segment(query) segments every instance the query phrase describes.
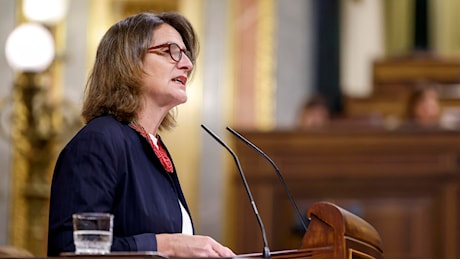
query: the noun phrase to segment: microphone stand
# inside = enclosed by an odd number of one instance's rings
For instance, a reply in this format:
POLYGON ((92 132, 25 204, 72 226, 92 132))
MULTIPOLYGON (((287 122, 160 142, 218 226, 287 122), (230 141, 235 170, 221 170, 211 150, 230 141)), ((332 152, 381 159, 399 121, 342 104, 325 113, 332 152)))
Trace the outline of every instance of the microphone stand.
POLYGON ((295 210, 300 221, 303 227, 305 232, 307 231, 307 224, 305 223, 303 218, 298 207, 295 202, 294 198, 289 190, 287 185, 278 167, 277 166, 269 156, 265 154, 262 150, 249 141, 236 131, 231 128, 227 126, 226 129, 229 131, 241 140, 246 144, 252 148, 265 158, 267 160, 268 160, 275 170, 275 171, 281 182, 289 198, 290 202, 295 209, 295 210))
POLYGON ((259 214, 254 200, 247 182, 243 171, 237 156, 230 147, 221 140, 218 136, 205 126, 202 124, 202 128, 209 134, 219 143, 223 146, 229 151, 233 158, 237 166, 240 175, 242 180, 253 210, 257 219, 260 228, 262 233, 263 243, 264 245, 262 254, 264 259, 265 258, 270 258, 270 252, 267 241, 265 229, 261 218, 259 214))

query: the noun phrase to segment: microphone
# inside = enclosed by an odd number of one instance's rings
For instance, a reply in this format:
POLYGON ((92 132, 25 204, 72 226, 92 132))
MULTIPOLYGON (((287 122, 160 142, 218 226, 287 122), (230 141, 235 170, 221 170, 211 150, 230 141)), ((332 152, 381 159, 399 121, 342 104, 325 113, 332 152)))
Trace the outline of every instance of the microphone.
MULTIPOLYGON (((227 126, 226 129, 236 136, 238 139, 242 141, 256 151, 261 155, 267 160, 268 160, 273 167, 283 186, 288 196, 291 203, 294 208, 301 223, 303 227, 305 232, 307 231, 307 226, 309 225, 305 223, 302 215, 297 205, 294 200, 292 195, 288 188, 288 187, 278 167, 277 166, 269 156, 265 154, 262 150, 249 141, 236 131, 231 128, 227 126)), ((308 222, 309 224, 309 219, 306 219, 308 222)))
POLYGON ((201 123, 202 128, 209 134, 219 143, 223 146, 229 151, 233 158, 237 166, 240 175, 242 180, 253 210, 257 219, 262 235, 264 247, 262 252, 263 258, 270 258, 270 252, 267 241, 265 229, 261 218, 259 214, 251 192, 238 158, 237 156, 230 147, 213 132, 201 123))

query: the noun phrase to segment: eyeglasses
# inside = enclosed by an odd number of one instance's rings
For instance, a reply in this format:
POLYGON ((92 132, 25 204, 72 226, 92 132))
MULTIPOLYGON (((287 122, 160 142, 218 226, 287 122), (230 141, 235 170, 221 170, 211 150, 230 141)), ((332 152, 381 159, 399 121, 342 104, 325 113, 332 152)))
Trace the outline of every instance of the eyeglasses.
POLYGON ((152 51, 158 49, 168 47, 169 54, 172 59, 176 62, 178 62, 180 61, 182 57, 182 53, 184 53, 191 61, 191 53, 190 51, 185 49, 181 49, 178 44, 174 43, 165 43, 156 46, 150 47, 146 50, 150 53, 152 53, 152 51))

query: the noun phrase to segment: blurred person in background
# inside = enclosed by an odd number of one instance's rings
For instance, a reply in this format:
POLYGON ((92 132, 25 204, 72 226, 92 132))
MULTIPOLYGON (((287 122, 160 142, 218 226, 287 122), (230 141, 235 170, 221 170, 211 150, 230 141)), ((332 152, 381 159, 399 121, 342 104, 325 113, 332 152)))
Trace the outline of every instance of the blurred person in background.
POLYGON ((298 128, 302 129, 315 128, 320 128, 328 125, 331 116, 328 108, 326 100, 323 96, 319 95, 315 95, 307 101, 305 101, 300 110, 298 120, 298 128))
POLYGON ((442 113, 442 109, 440 104, 439 95, 438 91, 435 85, 426 83, 416 89, 412 94, 409 99, 407 107, 408 123, 413 124, 424 127, 437 127, 440 125, 440 121, 442 113))

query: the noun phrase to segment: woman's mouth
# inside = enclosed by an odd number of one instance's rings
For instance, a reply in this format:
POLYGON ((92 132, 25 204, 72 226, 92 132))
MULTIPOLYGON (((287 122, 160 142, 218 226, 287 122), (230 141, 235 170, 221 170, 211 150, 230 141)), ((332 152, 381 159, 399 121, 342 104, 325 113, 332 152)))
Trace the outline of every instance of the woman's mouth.
POLYGON ((183 76, 178 76, 180 77, 176 77, 172 79, 172 81, 182 83, 180 84, 186 85, 187 81, 187 77, 183 76))

